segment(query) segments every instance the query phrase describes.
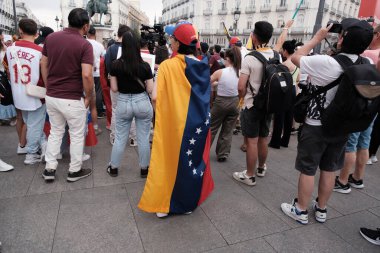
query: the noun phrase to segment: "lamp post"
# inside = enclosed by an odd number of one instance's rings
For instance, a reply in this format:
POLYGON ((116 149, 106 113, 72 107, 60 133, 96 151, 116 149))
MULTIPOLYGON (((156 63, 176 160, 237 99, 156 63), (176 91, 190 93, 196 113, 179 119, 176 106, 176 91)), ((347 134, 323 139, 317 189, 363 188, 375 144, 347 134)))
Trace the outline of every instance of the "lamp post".
POLYGON ((59 20, 58 16, 56 16, 55 20, 57 24, 57 30, 55 31, 58 31, 59 21, 59 20))
POLYGON ((237 34, 237 29, 238 21, 240 17, 241 12, 240 11, 238 6, 234 12, 234 18, 235 24, 234 22, 235 37, 237 34))
POLYGON ((17 18, 16 9, 16 5, 15 0, 13 0, 13 8, 14 22, 15 34, 19 33, 18 32, 18 25, 17 18))

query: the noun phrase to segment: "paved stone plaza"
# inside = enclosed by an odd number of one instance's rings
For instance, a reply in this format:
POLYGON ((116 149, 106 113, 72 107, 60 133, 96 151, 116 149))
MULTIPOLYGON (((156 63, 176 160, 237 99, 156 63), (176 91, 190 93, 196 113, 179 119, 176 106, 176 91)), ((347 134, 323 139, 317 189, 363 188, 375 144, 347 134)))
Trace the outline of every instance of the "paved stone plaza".
POLYGON ((83 165, 94 168, 94 175, 75 183, 66 183, 66 175, 69 161, 68 155, 60 162, 55 183, 46 184, 41 176, 44 165, 23 166, 24 156, 16 156, 17 136, 14 128, 2 126, 0 130, 0 158, 16 167, 14 171, 0 174, 0 240, 3 244, 1 253, 16 252, 76 252, 207 252, 213 253, 234 252, 361 252, 365 253, 380 252, 380 247, 372 245, 362 238, 359 233, 359 227, 364 226, 373 228, 380 227, 380 164, 367 166, 364 190, 354 190, 348 195, 333 193, 328 210, 328 220, 324 225, 314 222, 313 211, 309 216, 309 225, 301 225, 282 214, 280 204, 285 201, 290 201, 296 194, 298 172, 293 168, 296 152, 296 140, 294 135, 288 149, 270 150, 267 173, 265 177, 257 179, 257 186, 250 187, 234 181, 231 176, 233 171, 242 170, 245 166, 245 154, 238 149, 242 141, 242 135, 234 136, 231 157, 224 163, 217 163, 214 150, 211 152, 212 172, 215 182, 215 190, 209 199, 191 215, 175 216, 159 220, 155 215, 142 212, 136 207, 146 181, 141 179, 137 160, 137 148, 127 147, 118 178, 111 178, 106 172, 111 150, 107 129, 100 135, 97 147, 85 150, 93 157, 83 165))

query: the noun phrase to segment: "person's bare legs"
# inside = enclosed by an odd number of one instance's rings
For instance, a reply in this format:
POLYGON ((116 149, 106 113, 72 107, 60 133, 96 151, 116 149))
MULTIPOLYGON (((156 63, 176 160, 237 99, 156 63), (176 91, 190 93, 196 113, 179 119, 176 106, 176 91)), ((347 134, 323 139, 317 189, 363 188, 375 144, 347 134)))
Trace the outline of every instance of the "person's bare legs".
POLYGON ((302 210, 307 210, 307 208, 311 199, 314 188, 314 177, 316 176, 309 176, 302 173, 300 173, 298 185, 298 208, 302 210))
POLYGON ((258 157, 258 137, 254 138, 246 138, 247 140, 247 149, 246 156, 247 170, 246 174, 249 178, 250 177, 254 176, 258 157))
POLYGON ((353 178, 356 180, 360 180, 364 178, 366 163, 368 161, 369 157, 369 150, 367 149, 361 149, 357 151, 356 162, 355 171, 354 169, 353 178))
MULTIPOLYGON (((343 168, 342 167, 339 177, 340 184, 341 183, 345 185, 348 183, 348 179, 350 172, 352 168, 355 164, 356 160, 356 152, 346 152, 345 154, 345 158, 343 168)), ((366 162, 368 159, 365 161, 366 162)))
POLYGON ((23 120, 22 115, 22 111, 17 109, 17 114, 16 119, 17 117, 16 129, 19 139, 19 144, 21 147, 25 147, 27 142, 26 137, 26 132, 27 130, 26 125, 23 120))
POLYGON ((257 167, 263 168, 266 162, 268 154, 268 138, 266 137, 259 137, 258 140, 258 158, 259 166, 257 167))
POLYGON ((328 201, 332 193, 335 183, 335 172, 333 172, 325 171, 321 170, 320 175, 318 190, 318 204, 319 208, 324 209, 325 209, 328 201))

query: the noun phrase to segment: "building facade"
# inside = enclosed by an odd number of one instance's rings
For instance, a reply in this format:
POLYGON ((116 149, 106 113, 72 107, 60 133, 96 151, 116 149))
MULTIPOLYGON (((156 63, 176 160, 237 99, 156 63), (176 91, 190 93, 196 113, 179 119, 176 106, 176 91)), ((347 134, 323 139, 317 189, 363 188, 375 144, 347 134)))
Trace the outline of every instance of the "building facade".
POLYGON ((362 1, 359 12, 359 18, 364 19, 368 19, 373 18, 374 23, 375 25, 379 25, 380 23, 380 0, 362 0, 362 1))
MULTIPOLYGON (((139 8, 140 2, 135 0, 131 2, 126 0, 113 0, 109 5, 110 12, 112 17, 112 24, 108 24, 109 22, 109 17, 103 15, 102 24, 108 26, 112 34, 112 36, 116 36, 116 32, 120 24, 124 24, 129 26, 135 29, 139 29, 141 24, 149 23, 149 18, 139 8)), ((68 22, 67 18, 71 10, 75 8, 86 8, 88 0, 61 0, 61 6, 62 18, 61 16, 62 23, 62 27, 68 27, 68 22)), ((99 20, 98 13, 93 18, 94 22, 99 20)))
POLYGON ((14 23, 13 6, 12 0, 0 0, 0 29, 2 29, 3 30, 5 34, 10 34, 15 33, 14 29, 15 25, 14 23))
POLYGON ((46 25, 39 21, 39 20, 32 12, 30 8, 25 4, 25 2, 20 1, 16 1, 16 12, 17 20, 19 21, 24 18, 29 18, 34 20, 37 24, 39 28, 46 25))
MULTIPOLYGON (((227 46, 228 42, 224 34, 223 23, 224 22, 231 35, 239 36, 245 45, 254 26, 255 22, 262 20, 271 22, 274 28, 274 35, 270 43, 271 45, 275 44, 285 22, 291 19, 300 3, 300 0, 163 0, 163 5, 162 20, 165 25, 174 24, 180 20, 188 20, 196 26, 199 32, 201 41, 206 42, 212 45, 217 44, 227 46)), ((289 39, 295 39, 298 41, 307 41, 311 39, 320 1, 305 0, 301 6, 295 19, 293 26, 289 31, 289 39)), ((361 0, 326 0, 323 12, 323 18, 322 25, 326 25, 329 20, 341 21, 344 17, 358 17, 361 0)))

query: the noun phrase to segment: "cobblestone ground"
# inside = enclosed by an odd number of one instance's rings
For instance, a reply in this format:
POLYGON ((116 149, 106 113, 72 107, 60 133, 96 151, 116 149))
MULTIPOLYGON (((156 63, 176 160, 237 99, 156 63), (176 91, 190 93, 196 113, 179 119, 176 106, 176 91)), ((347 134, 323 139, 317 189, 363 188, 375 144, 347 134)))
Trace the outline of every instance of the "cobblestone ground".
MULTIPOLYGON (((305 226, 299 224, 282 214, 280 204, 293 198, 296 194, 298 173, 293 167, 296 153, 296 139, 293 135, 289 149, 270 150, 266 177, 257 179, 257 185, 253 187, 240 184, 232 179, 232 172, 245 169, 245 155, 239 148, 242 141, 242 135, 234 136, 231 155, 225 163, 217 163, 214 148, 211 153, 212 171, 215 182, 215 191, 207 201, 190 215, 171 217, 161 220, 136 208, 146 180, 140 179, 137 158, 137 148, 127 147, 118 178, 112 178, 108 176, 105 169, 110 157, 111 146, 108 140, 108 131, 104 129, 97 146, 86 150, 92 158, 83 165, 94 169, 93 175, 75 183, 66 183, 66 175, 69 163, 68 154, 59 164, 56 182, 47 185, 42 178, 43 164, 32 166, 23 166, 24 157, 16 155, 17 136, 14 128, 4 126, 0 128, 0 158, 16 166, 14 171, 0 174, 0 240, 3 244, 1 253, 16 252, 156 252, 293 252, 380 252, 380 248, 370 244, 359 235, 359 227, 364 226, 373 228, 380 227, 380 164, 368 166, 364 182, 366 187, 362 190, 354 190, 348 195, 334 193, 328 207, 328 221, 324 224, 315 223, 312 211, 309 216, 310 224, 305 226)), ((104 128, 104 119, 99 122, 104 128)))

